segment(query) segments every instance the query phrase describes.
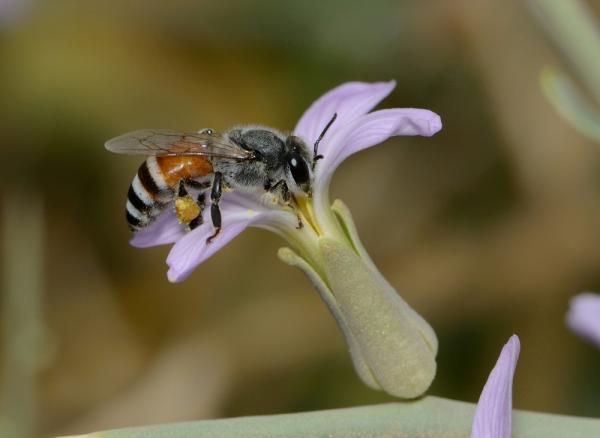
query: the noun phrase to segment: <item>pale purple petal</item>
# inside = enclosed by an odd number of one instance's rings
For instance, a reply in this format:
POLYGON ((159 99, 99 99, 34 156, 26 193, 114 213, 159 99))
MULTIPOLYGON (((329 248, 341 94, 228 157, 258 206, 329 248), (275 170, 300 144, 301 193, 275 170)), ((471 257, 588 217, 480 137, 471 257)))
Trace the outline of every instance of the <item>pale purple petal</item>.
POLYGON ((250 220, 232 220, 230 214, 228 214, 230 218, 219 235, 208 245, 205 240, 213 233, 212 228, 204 227, 200 227, 192 231, 178 241, 173 247, 167 259, 167 263, 169 267, 167 275, 170 282, 180 282, 186 279, 193 271, 200 264, 211 256, 244 230, 250 224, 250 220))
POLYGON ((184 227, 178 222, 173 208, 168 208, 150 225, 136 232, 130 242, 133 247, 143 248, 172 243, 176 241, 185 235, 184 227))
MULTIPOLYGON (((337 118, 325 137, 329 137, 338 129, 357 118, 367 113, 389 94, 395 88, 395 81, 373 83, 351 82, 343 84, 326 93, 313 103, 305 112, 294 129, 294 134, 303 138, 311 147, 336 112, 337 118)), ((328 145, 323 141, 319 147, 320 153, 324 154, 328 152, 328 145)))
POLYGON ((215 253, 245 229, 253 220, 260 213, 222 200, 220 206, 222 217, 222 232, 208 245, 205 240, 214 233, 208 207, 204 212, 204 224, 186 234, 178 240, 172 248, 167 258, 169 269, 167 275, 170 282, 180 282, 187 278, 196 267, 215 253))
POLYGON ((570 300, 570 308, 566 317, 567 324, 572 331, 585 338, 600 347, 600 295, 595 293, 588 292, 577 295, 570 300))
POLYGON ((519 338, 514 334, 505 345, 495 366, 490 374, 479 399, 474 418, 471 438, 510 438, 512 426, 512 384, 515 370, 520 350, 519 338))
POLYGON ((381 143, 391 137, 401 135, 410 135, 431 136, 438 132, 442 126, 440 118, 436 113, 428 110, 406 108, 408 109, 388 109, 373 112, 362 116, 342 129, 337 131, 330 137, 324 141, 328 146, 330 152, 324 155, 323 159, 316 165, 315 186, 315 193, 324 192, 336 168, 349 156, 359 151, 381 143))
POLYGON ((339 131, 329 139, 328 143, 332 143, 336 145, 331 147, 331 153, 323 159, 322 164, 327 171, 336 167, 349 156, 359 151, 381 143, 393 136, 431 136, 438 132, 442 126, 440 117, 434 112, 424 109, 401 108, 403 109, 387 109, 373 112, 361 117, 344 129, 339 131))
POLYGON ((176 242, 167 258, 167 263, 169 267, 168 278, 170 282, 180 282, 189 276, 196 267, 211 256, 244 230, 247 226, 256 225, 270 226, 274 224, 283 224, 287 226, 296 226, 296 216, 290 212, 281 210, 279 206, 275 205, 271 208, 260 203, 246 195, 233 193, 226 193, 221 200, 220 205, 222 217, 222 232, 208 245, 205 240, 214 233, 208 207, 204 211, 204 224, 186 234, 176 242))

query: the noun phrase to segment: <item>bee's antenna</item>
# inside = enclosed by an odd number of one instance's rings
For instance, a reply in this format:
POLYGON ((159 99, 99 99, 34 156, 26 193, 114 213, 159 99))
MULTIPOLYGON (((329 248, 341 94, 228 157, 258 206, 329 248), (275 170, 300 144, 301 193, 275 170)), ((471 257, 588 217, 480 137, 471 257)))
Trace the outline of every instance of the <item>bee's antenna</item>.
POLYGON ((336 119, 337 117, 337 113, 334 113, 333 117, 331 119, 324 128, 323 130, 315 142, 314 145, 313 161, 312 166, 314 170, 314 168, 316 161, 323 158, 323 155, 319 155, 317 154, 320 141, 321 141, 330 127, 336 119))

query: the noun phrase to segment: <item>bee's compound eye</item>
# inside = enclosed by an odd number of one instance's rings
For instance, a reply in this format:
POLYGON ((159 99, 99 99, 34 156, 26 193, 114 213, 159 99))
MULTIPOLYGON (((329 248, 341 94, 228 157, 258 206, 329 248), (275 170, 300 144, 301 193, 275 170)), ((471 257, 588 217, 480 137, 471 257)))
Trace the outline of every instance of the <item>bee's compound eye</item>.
POLYGON ((309 182, 310 177, 308 165, 301 155, 296 152, 291 152, 288 156, 287 160, 290 171, 294 180, 299 186, 303 186, 309 182))

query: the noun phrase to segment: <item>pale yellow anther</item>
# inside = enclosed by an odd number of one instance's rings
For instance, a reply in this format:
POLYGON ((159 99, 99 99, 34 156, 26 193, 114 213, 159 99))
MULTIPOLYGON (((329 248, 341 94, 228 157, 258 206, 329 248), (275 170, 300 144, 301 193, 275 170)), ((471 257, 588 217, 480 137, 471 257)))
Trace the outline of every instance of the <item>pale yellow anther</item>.
POLYGON ((311 200, 307 197, 297 197, 296 202, 300 215, 303 221, 307 223, 319 236, 324 234, 319 225, 315 217, 315 215, 311 200))

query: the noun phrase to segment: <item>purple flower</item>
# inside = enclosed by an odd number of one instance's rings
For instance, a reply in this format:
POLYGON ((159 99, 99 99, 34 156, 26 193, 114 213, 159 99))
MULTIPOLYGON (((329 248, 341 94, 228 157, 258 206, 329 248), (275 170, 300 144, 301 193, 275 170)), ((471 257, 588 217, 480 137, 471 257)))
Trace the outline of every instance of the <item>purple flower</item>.
POLYGON ((331 213, 328 195, 328 186, 335 169, 348 157, 354 153, 380 143, 393 136, 402 135, 414 135, 431 136, 441 129, 441 119, 433 112, 422 109, 388 109, 367 113, 395 88, 395 81, 369 84, 357 82, 346 83, 330 91, 313 103, 297 124, 294 134, 304 139, 307 145, 313 145, 319 134, 336 112, 338 117, 320 144, 319 151, 324 157, 317 165, 314 173, 312 205, 307 204, 301 215, 313 227, 304 227, 304 232, 296 230, 297 220, 293 212, 284 210, 274 203, 264 203, 245 194, 225 193, 220 203, 223 219, 223 232, 208 245, 205 240, 213 233, 208 209, 205 209, 205 225, 186 233, 171 211, 166 211, 150 226, 136 233, 131 242, 132 246, 141 247, 175 243, 167 259, 169 281, 176 282, 184 280, 201 263, 225 245, 248 226, 263 228, 276 232, 289 240, 290 235, 311 234, 321 234, 323 229, 330 228, 334 219, 331 213))
POLYGON ((514 334, 503 348, 499 358, 494 368, 490 374, 479 399, 474 418, 471 438, 510 438, 512 426, 512 382, 520 350, 519 338, 514 334))
POLYGON ((595 293, 588 292, 577 295, 570 300, 570 308, 566 317, 566 321, 569 328, 574 332, 590 341, 600 348, 600 295, 595 293))
POLYGON ((204 225, 186 233, 172 211, 165 211, 152 225, 137 232, 131 243, 139 247, 175 243, 167 259, 169 280, 175 282, 184 280, 200 264, 249 226, 267 229, 283 237, 291 247, 278 251, 281 260, 304 271, 319 292, 345 336, 357 373, 368 386, 405 398, 414 398, 424 393, 433 380, 436 370, 437 338, 429 324, 403 300, 379 272, 361 244, 349 211, 341 201, 329 202, 328 188, 335 169, 350 155, 398 135, 414 135, 431 136, 441 129, 441 119, 433 112, 422 109, 388 109, 368 112, 393 90, 395 82, 369 83, 351 82, 337 87, 314 102, 301 118, 293 133, 312 146, 336 113, 336 118, 319 145, 319 152, 323 157, 316 165, 311 182, 312 196, 297 196, 297 212, 269 197, 269 193, 257 194, 225 192, 220 200, 223 230, 209 245, 205 240, 213 233, 208 208, 204 213, 204 225), (298 217, 304 226, 298 228, 298 217))

